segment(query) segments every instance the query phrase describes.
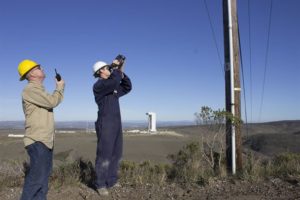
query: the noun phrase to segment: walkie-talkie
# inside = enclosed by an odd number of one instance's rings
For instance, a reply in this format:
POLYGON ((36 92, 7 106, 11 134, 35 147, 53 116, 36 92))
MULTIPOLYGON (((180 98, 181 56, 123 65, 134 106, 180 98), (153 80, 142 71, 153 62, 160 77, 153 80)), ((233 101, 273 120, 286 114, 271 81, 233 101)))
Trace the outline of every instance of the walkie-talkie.
POLYGON ((57 74, 57 70, 55 69, 56 76, 54 77, 58 80, 56 81, 61 81, 61 76, 58 72, 57 74))

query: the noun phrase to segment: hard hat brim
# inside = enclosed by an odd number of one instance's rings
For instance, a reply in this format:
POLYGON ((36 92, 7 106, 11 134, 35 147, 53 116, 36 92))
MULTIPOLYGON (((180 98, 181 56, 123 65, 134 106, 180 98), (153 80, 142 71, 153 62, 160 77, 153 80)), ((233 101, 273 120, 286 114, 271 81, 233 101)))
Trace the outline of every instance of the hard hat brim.
POLYGON ((21 76, 23 77, 20 77, 19 81, 21 81, 25 80, 25 76, 21 76))

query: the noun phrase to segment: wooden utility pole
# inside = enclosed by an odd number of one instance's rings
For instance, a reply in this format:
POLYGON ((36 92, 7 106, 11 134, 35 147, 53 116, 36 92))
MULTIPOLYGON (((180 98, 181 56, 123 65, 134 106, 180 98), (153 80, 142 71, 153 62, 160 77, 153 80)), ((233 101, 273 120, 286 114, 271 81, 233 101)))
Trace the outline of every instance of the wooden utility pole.
POLYGON ((240 86, 240 65, 239 42, 238 28, 237 17, 237 5, 236 0, 223 0, 223 15, 224 37, 225 69, 225 73, 226 107, 226 111, 232 114, 233 118, 226 118, 226 150, 227 164, 229 171, 230 169, 234 175, 236 173, 236 169, 240 172, 242 169, 242 155, 241 132, 241 127, 239 122, 235 123, 237 121, 234 119, 241 119, 241 115, 240 94, 241 91, 240 86))

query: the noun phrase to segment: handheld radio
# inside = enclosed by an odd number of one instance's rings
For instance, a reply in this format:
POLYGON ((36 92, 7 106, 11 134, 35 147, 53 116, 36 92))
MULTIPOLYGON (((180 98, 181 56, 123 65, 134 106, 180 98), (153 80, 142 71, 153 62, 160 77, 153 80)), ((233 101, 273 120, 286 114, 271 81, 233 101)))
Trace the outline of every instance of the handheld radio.
POLYGON ((55 68, 55 75, 56 73, 55 79, 56 77, 57 81, 60 81, 61 80, 61 76, 58 72, 57 74, 57 70, 55 68))

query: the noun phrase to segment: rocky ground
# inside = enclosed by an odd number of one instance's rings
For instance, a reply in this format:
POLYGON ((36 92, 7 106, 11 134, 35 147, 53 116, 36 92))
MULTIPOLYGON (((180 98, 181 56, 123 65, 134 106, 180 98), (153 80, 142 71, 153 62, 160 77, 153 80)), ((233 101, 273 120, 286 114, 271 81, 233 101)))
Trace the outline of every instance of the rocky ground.
MULTIPOLYGON (((223 199, 238 200, 258 200, 256 199, 267 200, 271 199, 274 200, 290 200, 300 199, 300 185, 298 181, 286 181, 278 179, 270 179, 272 180, 262 182, 254 183, 238 181, 221 181, 219 180, 211 183, 207 186, 195 186, 183 187, 173 184, 164 186, 152 185, 139 185, 135 186, 129 185, 122 185, 122 187, 110 189, 110 195, 106 197, 99 196, 97 192, 90 188, 84 185, 65 186, 58 188, 50 188, 48 195, 48 200, 83 200, 87 199, 92 200, 96 199, 113 200, 173 200, 177 199, 188 200, 199 200, 204 199, 219 200, 223 199)), ((1 200, 15 200, 20 198, 21 188, 7 188, 0 191, 1 200)))

